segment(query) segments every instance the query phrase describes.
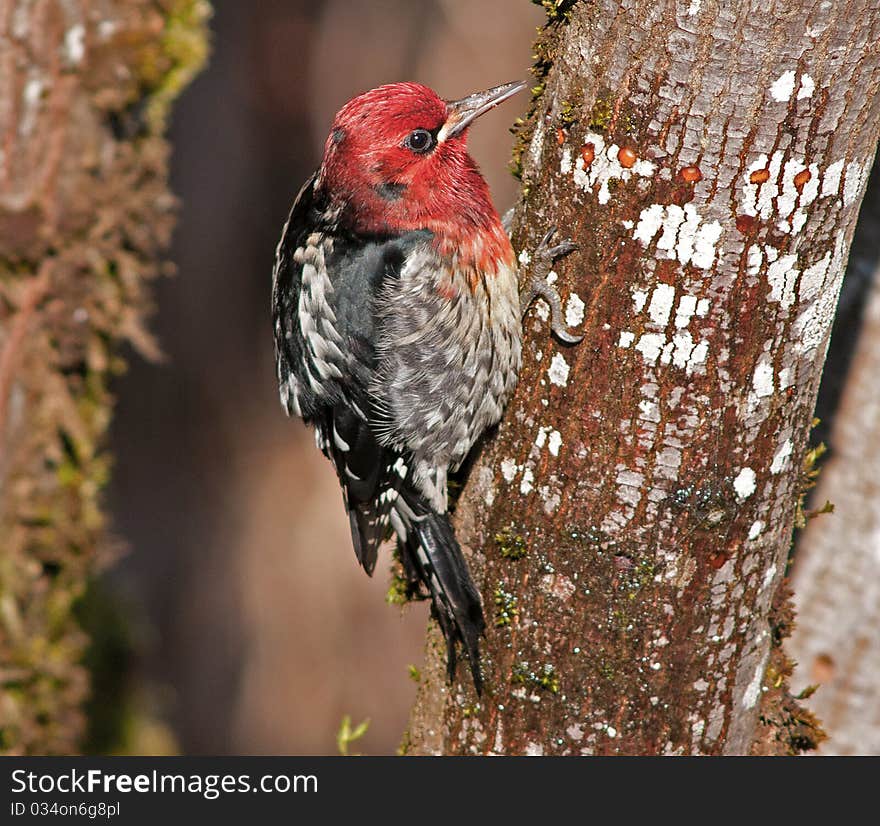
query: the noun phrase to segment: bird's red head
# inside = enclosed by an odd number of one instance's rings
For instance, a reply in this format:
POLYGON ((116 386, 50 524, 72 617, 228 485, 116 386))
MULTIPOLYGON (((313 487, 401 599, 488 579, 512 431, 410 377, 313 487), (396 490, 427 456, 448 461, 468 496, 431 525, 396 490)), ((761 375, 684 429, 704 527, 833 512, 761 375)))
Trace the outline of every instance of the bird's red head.
POLYGON ((484 256, 508 258, 512 253, 489 195, 488 188, 466 146, 467 129, 473 120, 525 87, 525 83, 511 83, 452 102, 443 101, 432 89, 416 83, 396 83, 375 88, 349 101, 337 114, 325 146, 319 186, 341 210, 340 220, 354 231, 369 234, 395 233, 426 228, 434 232, 437 247, 459 250, 473 237, 472 263, 477 267, 484 256))

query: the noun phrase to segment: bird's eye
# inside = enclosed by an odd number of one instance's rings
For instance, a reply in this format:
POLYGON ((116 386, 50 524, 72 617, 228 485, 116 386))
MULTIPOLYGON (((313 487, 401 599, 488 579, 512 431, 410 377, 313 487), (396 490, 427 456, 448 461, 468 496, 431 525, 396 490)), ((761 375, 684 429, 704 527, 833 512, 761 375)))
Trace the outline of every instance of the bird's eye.
POLYGON ((431 132, 425 129, 417 129, 408 135, 404 142, 405 147, 418 154, 424 154, 434 147, 435 140, 431 132))

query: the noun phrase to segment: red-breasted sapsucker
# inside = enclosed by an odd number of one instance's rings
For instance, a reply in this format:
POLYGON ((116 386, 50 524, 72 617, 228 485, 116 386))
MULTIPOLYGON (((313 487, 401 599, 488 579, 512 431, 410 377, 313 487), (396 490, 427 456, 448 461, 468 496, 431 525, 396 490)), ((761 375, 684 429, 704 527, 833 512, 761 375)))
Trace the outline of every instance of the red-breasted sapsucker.
POLYGON ((488 188, 466 148, 467 128, 477 117, 526 87, 517 81, 447 103, 423 85, 395 82, 351 99, 336 115, 319 169, 301 188, 285 225, 276 253, 272 301, 278 379, 283 408, 314 426, 318 446, 336 467, 348 513, 354 548, 361 565, 372 574, 379 544, 393 531, 412 596, 426 588, 447 643, 450 680, 455 672, 457 641, 463 644, 476 687, 480 691, 479 638, 485 629, 481 602, 447 515, 447 470, 459 467, 484 429, 498 422, 514 388, 521 362, 521 317, 532 298, 539 293, 550 302, 555 332, 566 341, 577 341, 562 324, 558 293, 545 281, 552 259, 573 249, 571 244, 549 247, 549 233, 536 253, 532 281, 520 294, 516 262, 508 236, 490 200, 488 188))

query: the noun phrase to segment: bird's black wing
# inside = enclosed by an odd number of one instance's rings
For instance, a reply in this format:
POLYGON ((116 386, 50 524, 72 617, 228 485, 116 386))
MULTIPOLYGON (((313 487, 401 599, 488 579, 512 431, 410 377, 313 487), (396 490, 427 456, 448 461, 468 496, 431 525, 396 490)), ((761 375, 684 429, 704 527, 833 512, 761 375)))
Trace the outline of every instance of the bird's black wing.
POLYGON ((410 233, 400 236, 356 236, 339 229, 332 211, 315 190, 316 175, 311 177, 297 197, 279 242, 273 278, 273 316, 277 370, 281 399, 285 409, 315 426, 318 445, 335 466, 341 484, 350 521, 353 543, 358 559, 369 574, 375 568, 378 546, 388 533, 390 511, 410 463, 400 452, 380 444, 372 426, 377 400, 370 395, 371 380, 376 368, 376 324, 375 299, 383 284, 398 277, 410 249, 425 238, 426 233, 410 233))

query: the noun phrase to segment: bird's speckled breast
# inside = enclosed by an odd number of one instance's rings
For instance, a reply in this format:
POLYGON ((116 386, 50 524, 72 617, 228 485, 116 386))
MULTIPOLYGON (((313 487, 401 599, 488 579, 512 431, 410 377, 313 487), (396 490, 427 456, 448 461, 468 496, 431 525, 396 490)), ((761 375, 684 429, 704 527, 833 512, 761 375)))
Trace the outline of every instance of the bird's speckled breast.
POLYGON ((516 267, 501 261, 492 271, 473 277, 473 272, 458 264, 457 258, 441 256, 429 242, 411 252, 398 278, 385 284, 378 304, 378 369, 373 382, 373 396, 378 402, 377 434, 384 443, 411 451, 417 462, 437 467, 458 467, 484 429, 498 422, 515 386, 521 363, 521 324, 516 267))

